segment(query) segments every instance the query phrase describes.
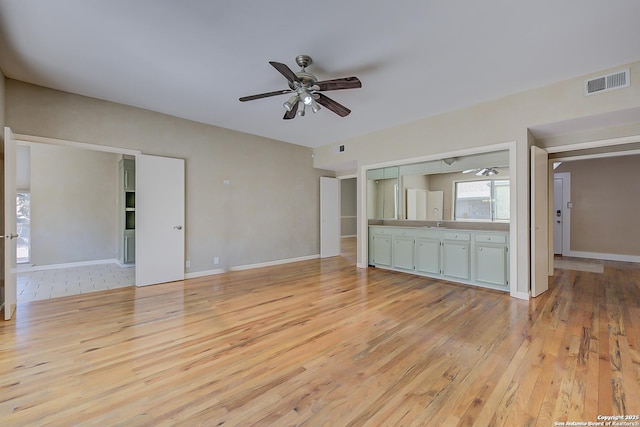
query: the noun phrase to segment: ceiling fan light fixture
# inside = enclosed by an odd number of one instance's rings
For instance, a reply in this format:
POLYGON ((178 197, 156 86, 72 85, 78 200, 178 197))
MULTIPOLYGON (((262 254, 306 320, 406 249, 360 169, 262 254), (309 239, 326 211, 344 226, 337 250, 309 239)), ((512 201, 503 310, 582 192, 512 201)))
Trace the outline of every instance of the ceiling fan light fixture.
POLYGON ((298 108, 297 114, 300 116, 304 116, 305 114, 305 104, 302 102, 300 102, 298 108))
POLYGON ((311 106, 313 113, 317 113, 321 108, 319 104, 314 99, 311 104, 311 106))
POLYGON ((283 105, 286 110, 290 112, 298 101, 298 96, 296 95, 292 96, 291 96, 288 101, 286 101, 283 105))
POLYGON ((306 89, 302 89, 299 93, 300 100, 301 100, 303 104, 307 105, 311 105, 314 101, 313 97, 306 89))

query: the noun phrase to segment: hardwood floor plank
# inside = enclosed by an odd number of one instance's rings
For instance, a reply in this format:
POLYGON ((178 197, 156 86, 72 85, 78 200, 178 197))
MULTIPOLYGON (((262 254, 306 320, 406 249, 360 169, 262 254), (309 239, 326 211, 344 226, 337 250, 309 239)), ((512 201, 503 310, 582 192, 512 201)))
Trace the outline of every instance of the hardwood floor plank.
POLYGON ((562 421, 596 421, 597 415, 640 414, 640 265, 606 261, 603 274, 557 269, 548 292, 530 301, 515 300, 505 294, 391 271, 355 268, 355 245, 351 243, 351 252, 338 257, 242 271, 141 288, 127 288, 18 305, 17 320, 0 323, 0 426, 50 425, 223 425, 227 426, 302 425, 309 426, 410 425, 549 425, 562 421))

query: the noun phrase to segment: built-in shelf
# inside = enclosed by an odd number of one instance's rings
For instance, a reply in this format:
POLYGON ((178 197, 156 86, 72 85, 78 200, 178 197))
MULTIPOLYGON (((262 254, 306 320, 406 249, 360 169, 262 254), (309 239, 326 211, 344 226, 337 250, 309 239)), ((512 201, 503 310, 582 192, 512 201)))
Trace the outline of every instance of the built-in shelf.
POLYGON ((123 264, 131 264, 135 263, 135 161, 132 159, 123 159, 120 164, 121 178, 121 185, 122 217, 122 244, 121 259, 123 264))
POLYGON ((127 230, 131 230, 135 229, 135 211, 131 211, 127 210, 125 213, 125 229, 127 230))

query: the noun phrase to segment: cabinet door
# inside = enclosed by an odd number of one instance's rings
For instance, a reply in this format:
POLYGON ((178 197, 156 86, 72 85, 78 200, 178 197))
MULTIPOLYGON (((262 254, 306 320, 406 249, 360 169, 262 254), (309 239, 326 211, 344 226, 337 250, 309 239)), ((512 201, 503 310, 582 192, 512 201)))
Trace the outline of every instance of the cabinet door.
POLYGON ((393 267, 399 269, 410 270, 414 270, 414 237, 398 236, 393 239, 394 243, 393 250, 393 267))
POLYGON ((374 258, 373 263, 376 265, 391 266, 392 256, 392 251, 391 236, 387 235, 374 235, 373 242, 374 254, 374 258))
POLYGON ((456 241, 443 241, 443 274, 450 277, 468 280, 470 278, 469 257, 469 243, 456 241))
POLYGON ((128 264, 135 262, 135 234, 126 233, 124 237, 124 244, 123 263, 128 264))
POLYGON ((440 240, 436 239, 422 238, 417 238, 415 246, 416 256, 416 271, 431 274, 440 274, 440 240))
POLYGON ((123 170, 123 172, 124 190, 127 191, 131 192, 135 191, 135 169, 132 169, 125 166, 123 170))
POLYGON ((475 281, 503 287, 507 285, 506 262, 507 264, 506 253, 506 246, 500 245, 493 245, 476 243, 475 256, 475 281))

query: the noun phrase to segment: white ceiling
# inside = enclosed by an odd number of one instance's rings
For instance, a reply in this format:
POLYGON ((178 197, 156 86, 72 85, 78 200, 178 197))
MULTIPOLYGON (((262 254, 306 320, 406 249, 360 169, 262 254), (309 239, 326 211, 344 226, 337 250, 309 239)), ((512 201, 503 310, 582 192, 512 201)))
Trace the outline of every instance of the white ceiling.
POLYGON ((534 1, 490 0, 429 1, 425 0, 326 0, 317 2, 284 0, 0 0, 0 67, 7 77, 70 92, 153 110, 201 122, 311 147, 319 146, 577 76, 640 60, 640 0, 538 0, 534 1), (318 113, 283 121, 285 95, 241 103, 238 97, 287 88, 286 80, 267 61, 283 62, 298 72, 294 59, 299 54, 311 55, 315 63, 307 69, 322 80, 357 75, 364 88, 324 93, 354 111, 343 119, 325 108, 318 113))

